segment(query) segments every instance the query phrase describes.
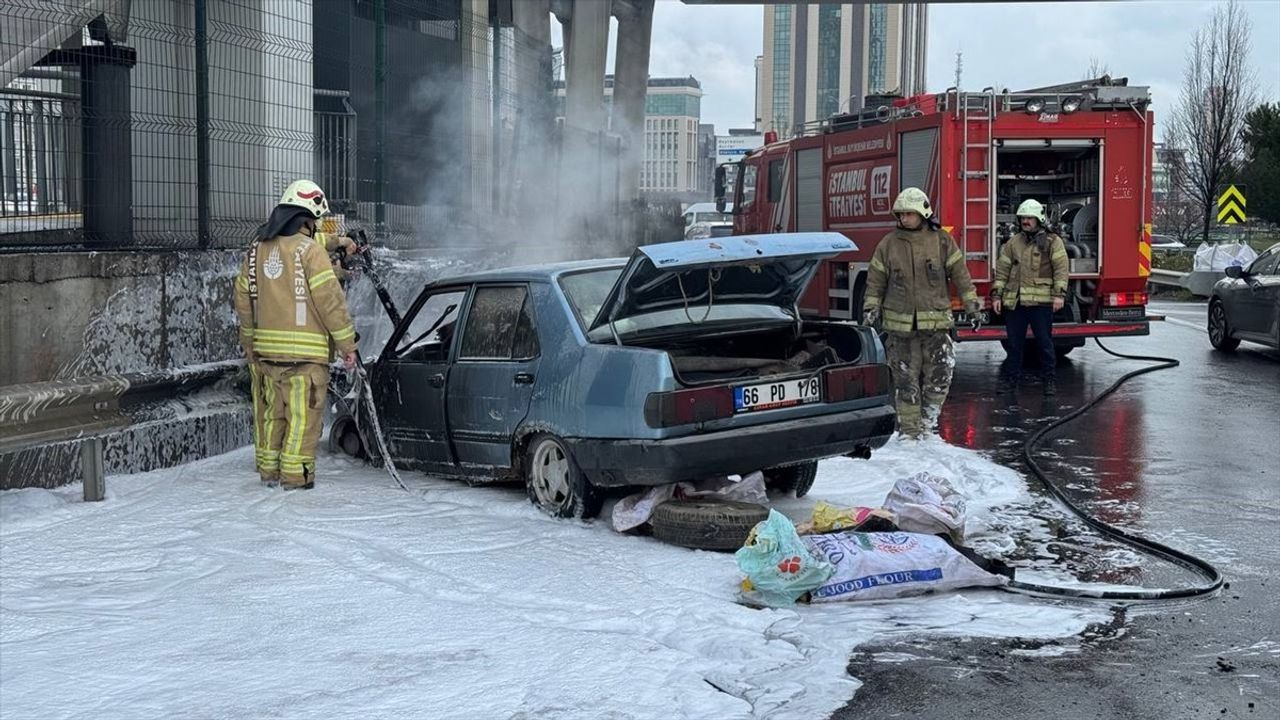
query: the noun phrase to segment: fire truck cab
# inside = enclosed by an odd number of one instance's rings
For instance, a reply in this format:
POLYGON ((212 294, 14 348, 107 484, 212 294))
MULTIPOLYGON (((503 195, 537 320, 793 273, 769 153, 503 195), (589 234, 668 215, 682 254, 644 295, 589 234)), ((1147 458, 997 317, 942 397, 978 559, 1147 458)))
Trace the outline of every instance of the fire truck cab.
POLYGON ((958 241, 984 304, 982 327, 975 330, 956 300, 957 340, 1007 340, 1002 318, 991 313, 989 295, 999 248, 1019 230, 1014 208, 1030 197, 1045 204, 1052 230, 1064 239, 1070 260, 1070 281, 1066 306, 1055 318, 1055 339, 1061 355, 1084 343, 1086 336, 1148 335, 1146 282, 1150 271, 1153 121, 1148 88, 1106 78, 1018 92, 948 92, 904 98, 878 95, 867 98, 867 109, 804 126, 791 139, 771 142, 746 156, 737 174, 733 196, 735 234, 829 230, 846 234, 858 249, 825 262, 811 284, 799 308, 806 314, 858 320, 861 316, 868 263, 877 243, 896 226, 891 204, 901 188, 918 186, 931 197, 939 223, 958 241))

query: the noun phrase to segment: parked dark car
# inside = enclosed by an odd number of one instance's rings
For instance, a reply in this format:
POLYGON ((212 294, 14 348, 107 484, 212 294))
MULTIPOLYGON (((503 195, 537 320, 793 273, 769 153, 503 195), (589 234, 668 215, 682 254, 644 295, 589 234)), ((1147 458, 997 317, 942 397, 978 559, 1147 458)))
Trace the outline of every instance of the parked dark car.
POLYGON ((1261 254, 1246 268, 1232 266, 1225 268, 1227 277, 1217 282, 1212 289, 1208 311, 1208 330, 1212 346, 1218 350, 1229 351, 1236 349, 1243 339, 1280 349, 1280 244, 1276 244, 1261 254))
MULTIPOLYGON (((533 503, 557 517, 592 517, 600 511, 603 488, 650 485, 763 470, 772 488, 802 495, 812 486, 819 459, 848 454, 866 455, 884 445, 896 427, 883 346, 872 329, 851 323, 801 319, 796 302, 822 259, 854 249, 853 243, 836 233, 799 233, 682 241, 641 247, 630 260, 594 261, 487 272, 433 282, 420 293, 368 371, 375 405, 397 466, 470 481, 523 480, 533 503)), ((357 433, 370 423, 348 417, 335 421, 336 445, 360 453, 377 446, 357 433)))

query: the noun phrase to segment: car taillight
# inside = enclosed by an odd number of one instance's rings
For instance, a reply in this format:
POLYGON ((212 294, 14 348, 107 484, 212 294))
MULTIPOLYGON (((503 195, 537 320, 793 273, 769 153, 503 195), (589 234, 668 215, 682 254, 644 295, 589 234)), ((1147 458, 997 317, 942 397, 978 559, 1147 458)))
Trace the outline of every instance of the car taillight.
POLYGON ((726 386, 709 388, 684 390, 661 393, 652 393, 647 397, 645 405, 645 421, 651 427, 665 427, 703 422, 732 416, 734 411, 734 399, 732 389, 726 386))
POLYGON ((1142 306, 1148 305, 1149 294, 1146 292, 1128 292, 1126 293, 1108 293, 1103 295, 1103 305, 1109 307, 1142 306))
POLYGON ((839 402, 883 395, 888 394, 891 384, 889 366, 880 364, 832 369, 826 372, 826 402, 839 402))

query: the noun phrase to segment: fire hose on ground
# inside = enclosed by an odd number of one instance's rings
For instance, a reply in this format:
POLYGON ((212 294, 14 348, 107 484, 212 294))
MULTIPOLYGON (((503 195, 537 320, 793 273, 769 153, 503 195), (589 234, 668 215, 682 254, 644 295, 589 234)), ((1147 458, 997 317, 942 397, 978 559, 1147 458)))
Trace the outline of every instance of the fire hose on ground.
POLYGON ((1178 588, 1164 589, 1135 588, 1131 590, 1072 588, 1044 585, 1013 580, 1006 589, 1018 593, 1116 601, 1145 601, 1182 599, 1206 596, 1217 592, 1223 584, 1223 577, 1216 567, 1202 559, 1112 525, 1089 514, 1068 497, 1066 493, 1051 481, 1034 456, 1036 447, 1045 436, 1091 411, 1128 381, 1138 376, 1179 366, 1177 359, 1152 356, 1126 355, 1110 350, 1095 337, 1095 342, 1105 352, 1117 358, 1152 362, 1156 364, 1127 373, 1094 398, 1064 417, 1049 424, 1032 435, 1023 446, 1023 458, 1028 468, 1041 484, 1076 516, 1094 530, 1150 556, 1164 560, 1201 575, 1206 580, 1203 584, 1178 588))

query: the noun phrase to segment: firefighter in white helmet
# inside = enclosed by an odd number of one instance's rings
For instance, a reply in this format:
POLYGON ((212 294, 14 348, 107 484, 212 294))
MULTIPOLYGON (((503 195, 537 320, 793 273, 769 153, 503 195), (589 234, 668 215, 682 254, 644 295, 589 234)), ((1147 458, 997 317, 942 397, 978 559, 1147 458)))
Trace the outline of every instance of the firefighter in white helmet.
POLYGON ((901 436, 919 440, 935 431, 941 407, 949 391, 955 360, 950 331, 953 325, 951 298, 948 282, 954 285, 967 309, 976 315, 982 308, 961 251, 954 239, 937 225, 929 200, 923 191, 915 187, 903 189, 891 208, 897 218, 897 228, 880 240, 869 265, 864 303, 864 323, 881 328, 887 334, 886 348, 895 386, 895 402, 901 436))
POLYGON ((234 301, 240 327, 240 338, 254 381, 254 429, 257 467, 263 483, 294 489, 314 487, 315 451, 321 432, 329 375, 329 363, 336 352, 350 369, 356 363, 356 341, 352 320, 325 246, 330 243, 317 232, 317 221, 330 210, 324 192, 312 181, 298 180, 288 186, 267 222, 259 227, 235 282, 234 301))
POLYGON ((1009 340, 1008 355, 1003 373, 1002 389, 1008 392, 1015 391, 1021 379, 1026 330, 1031 327, 1038 348, 1044 395, 1056 395, 1055 354, 1052 332, 1053 315, 1064 308, 1070 267, 1063 239, 1049 231, 1043 205, 1034 199, 1026 199, 1016 210, 1021 230, 1002 246, 997 261, 995 277, 991 292, 993 310, 998 314, 1003 312, 1009 340))

